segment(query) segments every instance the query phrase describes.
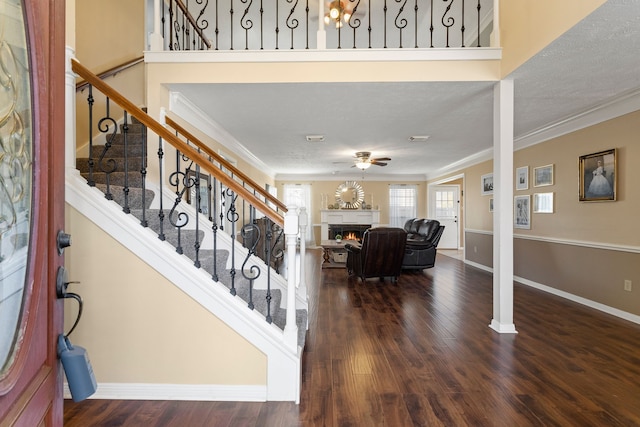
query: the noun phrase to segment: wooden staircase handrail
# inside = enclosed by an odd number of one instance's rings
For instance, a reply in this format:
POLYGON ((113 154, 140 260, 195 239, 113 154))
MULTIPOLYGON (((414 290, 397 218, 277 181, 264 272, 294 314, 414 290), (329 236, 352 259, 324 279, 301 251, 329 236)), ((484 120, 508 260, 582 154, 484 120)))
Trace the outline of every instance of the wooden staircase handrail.
MULTIPOLYGON (((103 80, 111 76, 115 75, 144 61, 144 56, 141 56, 134 59, 125 62, 109 69, 101 73, 98 73, 97 76, 99 79, 103 80)), ((83 90, 83 89, 90 84, 86 80, 82 80, 76 84, 76 92, 83 90)))
POLYGON ((235 166, 202 142, 195 136, 171 118, 167 116, 165 118, 166 123, 189 140, 201 150, 232 172, 232 174, 247 183, 268 201, 272 203, 285 212, 287 211, 286 205, 260 186, 253 180, 235 166))
POLYGON ((274 209, 206 159, 203 155, 194 148, 181 140, 149 115, 117 91, 109 86, 76 60, 72 59, 72 70, 137 119, 148 128, 198 164, 202 170, 203 169, 215 177, 225 185, 264 214, 275 223, 284 228, 284 215, 274 209))

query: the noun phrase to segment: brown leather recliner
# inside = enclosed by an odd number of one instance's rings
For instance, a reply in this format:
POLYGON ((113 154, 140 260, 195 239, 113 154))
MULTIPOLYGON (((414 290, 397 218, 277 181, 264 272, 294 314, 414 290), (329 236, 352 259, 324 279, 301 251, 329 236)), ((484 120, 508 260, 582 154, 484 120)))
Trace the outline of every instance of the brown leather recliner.
POLYGON ((364 280, 371 277, 378 277, 382 279, 390 276, 395 283, 401 274, 402 262, 405 252, 406 238, 407 234, 402 228, 382 227, 377 227, 366 230, 363 235, 361 244, 353 244, 349 243, 344 246, 347 251, 347 270, 349 275, 355 275, 364 280))

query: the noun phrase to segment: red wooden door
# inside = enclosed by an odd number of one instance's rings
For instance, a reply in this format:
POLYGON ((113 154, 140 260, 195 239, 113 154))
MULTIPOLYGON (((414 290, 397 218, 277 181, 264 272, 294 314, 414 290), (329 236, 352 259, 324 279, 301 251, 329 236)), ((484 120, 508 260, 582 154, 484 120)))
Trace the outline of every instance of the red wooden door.
MULTIPOLYGON (((0 347, 5 348, 0 354, 0 426, 61 426, 63 418, 62 373, 56 351, 57 337, 62 331, 62 302, 56 299, 55 280, 57 268, 63 264, 63 256, 57 252, 56 235, 64 226, 64 169, 65 73, 64 44, 65 25, 63 0, 34 1, 22 0, 0 0, 0 273, 3 279, 0 283, 0 303, 15 309, 16 314, 0 321, 0 347), (8 275, 7 270, 16 271, 18 275, 8 275), (16 285, 16 289, 8 290, 10 284, 16 285), (19 266, 9 269, 10 264, 19 266)), ((2 307, 1 312, 6 314, 12 310, 2 307)))

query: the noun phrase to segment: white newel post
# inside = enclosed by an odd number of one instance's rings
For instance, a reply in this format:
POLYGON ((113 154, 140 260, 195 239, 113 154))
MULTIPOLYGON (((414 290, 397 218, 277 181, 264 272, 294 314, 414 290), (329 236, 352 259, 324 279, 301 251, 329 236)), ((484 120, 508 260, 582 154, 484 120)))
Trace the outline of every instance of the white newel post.
POLYGON ((154 19, 153 26, 153 32, 149 34, 149 51, 164 51, 164 44, 162 36, 161 21, 161 15, 162 11, 161 0, 154 0, 154 8, 153 15, 154 19))
POLYGON ((284 338, 285 342, 292 350, 297 351, 297 342, 298 328, 296 322, 296 270, 295 266, 296 254, 296 244, 299 227, 297 209, 295 205, 287 206, 288 210, 284 218, 284 229, 287 252, 287 263, 288 275, 287 279, 288 283, 287 288, 287 305, 286 324, 284 330, 284 338))
POLYGON ((308 220, 306 208, 301 206, 299 214, 300 244, 300 256, 299 279, 298 286, 302 292, 306 295, 305 270, 306 239, 306 231, 308 224, 308 220))

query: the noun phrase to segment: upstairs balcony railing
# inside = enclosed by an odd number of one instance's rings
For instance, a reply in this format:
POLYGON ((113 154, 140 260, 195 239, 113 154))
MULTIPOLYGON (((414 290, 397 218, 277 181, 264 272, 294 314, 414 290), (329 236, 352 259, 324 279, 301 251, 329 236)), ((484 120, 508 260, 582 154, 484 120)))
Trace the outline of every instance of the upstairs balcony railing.
POLYGON ((162 0, 161 16, 162 34, 166 50, 228 50, 329 49, 444 48, 489 47, 491 33, 493 29, 493 0, 235 0, 162 0))

